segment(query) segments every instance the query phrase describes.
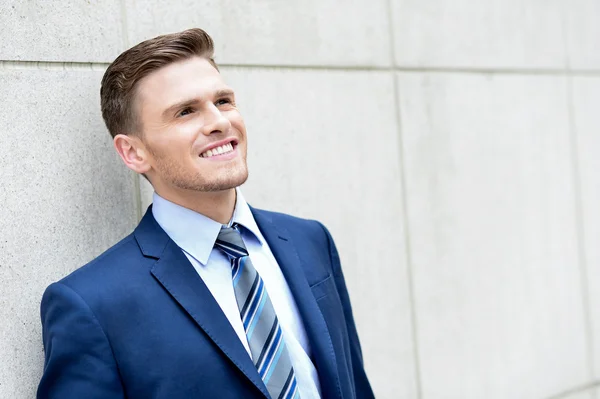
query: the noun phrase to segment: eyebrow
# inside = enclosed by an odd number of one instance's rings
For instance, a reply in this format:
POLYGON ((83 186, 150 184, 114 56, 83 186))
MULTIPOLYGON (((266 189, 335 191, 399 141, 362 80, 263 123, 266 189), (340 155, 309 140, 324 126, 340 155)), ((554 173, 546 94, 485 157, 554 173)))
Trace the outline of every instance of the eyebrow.
MULTIPOLYGON (((163 117, 170 116, 175 110, 184 108, 198 104, 200 101, 195 98, 193 99, 189 99, 181 101, 170 106, 162 113, 163 117)), ((216 91, 213 95, 214 97, 219 98, 230 96, 234 96, 234 91, 231 89, 221 89, 216 91)))
POLYGON ((215 97, 219 97, 234 96, 234 91, 231 89, 220 89, 215 93, 215 97))

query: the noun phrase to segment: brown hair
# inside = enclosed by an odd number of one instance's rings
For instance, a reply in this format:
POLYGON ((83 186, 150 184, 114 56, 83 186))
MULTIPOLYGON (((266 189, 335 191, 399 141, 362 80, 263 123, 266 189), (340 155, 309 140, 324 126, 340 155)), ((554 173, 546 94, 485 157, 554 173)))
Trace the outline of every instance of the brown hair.
POLYGON ((195 28, 176 33, 159 36, 142 42, 120 54, 107 69, 103 77, 100 91, 102 116, 111 135, 135 133, 140 129, 139 122, 134 107, 136 88, 139 81, 153 72, 172 63, 196 56, 204 57, 218 70, 213 58, 214 46, 212 38, 202 29, 195 28))

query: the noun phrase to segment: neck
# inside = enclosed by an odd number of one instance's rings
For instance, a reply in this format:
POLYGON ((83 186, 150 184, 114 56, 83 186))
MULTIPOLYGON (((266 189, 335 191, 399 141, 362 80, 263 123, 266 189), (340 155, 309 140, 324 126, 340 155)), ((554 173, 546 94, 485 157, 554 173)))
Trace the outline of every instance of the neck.
POLYGON ((210 192, 203 192, 188 190, 166 191, 155 187, 156 193, 165 199, 183 207, 190 209, 222 224, 227 224, 232 218, 236 202, 236 192, 235 188, 220 191, 210 192))

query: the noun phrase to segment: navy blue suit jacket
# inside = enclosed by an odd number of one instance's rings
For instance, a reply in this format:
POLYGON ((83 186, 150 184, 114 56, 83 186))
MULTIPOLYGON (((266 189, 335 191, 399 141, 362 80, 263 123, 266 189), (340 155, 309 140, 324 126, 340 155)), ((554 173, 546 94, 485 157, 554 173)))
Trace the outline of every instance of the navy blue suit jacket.
MULTIPOLYGON (((113 399, 268 398, 268 393, 254 365, 223 312, 187 258, 156 222, 150 208, 134 232, 99 257, 62 280, 49 286, 43 297, 41 308, 45 354, 45 367, 38 391, 38 399, 113 399)), ((251 209, 256 221, 280 266, 297 303, 312 349, 312 359, 318 371, 323 398, 372 398, 373 394, 364 370, 361 350, 338 254, 330 234, 320 223, 271 212, 251 209)))

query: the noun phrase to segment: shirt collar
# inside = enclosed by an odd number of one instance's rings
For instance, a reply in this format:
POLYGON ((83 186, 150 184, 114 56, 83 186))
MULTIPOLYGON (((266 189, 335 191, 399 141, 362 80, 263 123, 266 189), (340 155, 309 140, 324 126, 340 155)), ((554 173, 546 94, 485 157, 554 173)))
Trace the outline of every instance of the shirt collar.
MULTIPOLYGON (((213 247, 221 228, 222 224, 199 213, 176 204, 163 198, 155 192, 153 196, 152 214, 160 226, 179 247, 191 255, 198 261, 204 265, 208 262, 213 247)), ((249 208, 239 189, 236 189, 236 203, 232 219, 228 225, 235 223, 242 225, 248 231, 262 244, 264 240, 249 208)))
POLYGON ((264 237, 262 235, 254 218, 250 208, 248 204, 241 193, 240 189, 236 189, 237 193, 236 205, 232 219, 230 224, 236 223, 242 226, 251 233, 252 238, 257 239, 261 245, 265 243, 264 237))

